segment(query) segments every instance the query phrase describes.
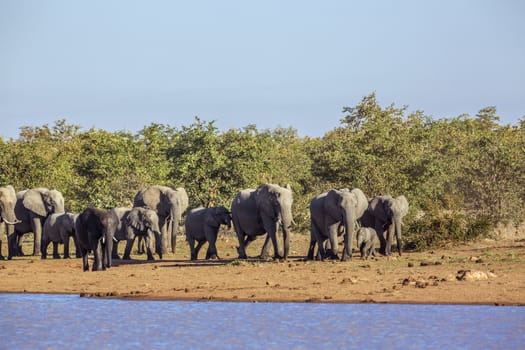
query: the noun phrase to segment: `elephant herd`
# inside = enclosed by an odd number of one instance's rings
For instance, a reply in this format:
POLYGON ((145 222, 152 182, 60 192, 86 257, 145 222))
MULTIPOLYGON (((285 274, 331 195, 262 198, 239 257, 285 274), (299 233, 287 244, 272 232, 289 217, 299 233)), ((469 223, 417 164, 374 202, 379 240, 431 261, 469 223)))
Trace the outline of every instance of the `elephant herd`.
MULTIPOLYGON (((92 251, 94 256, 93 271, 111 267, 113 259, 119 259, 118 246, 119 241, 127 241, 122 259, 130 259, 130 252, 136 238, 139 237, 139 251, 144 249, 148 260, 153 260, 154 252, 161 258, 170 251, 175 254, 177 232, 189 202, 187 194, 183 187, 174 189, 166 186, 150 186, 140 191, 135 195, 132 208, 119 207, 106 210, 95 208, 87 208, 79 214, 65 212, 63 195, 58 191, 45 188, 37 188, 16 192, 11 185, 0 187, 0 238, 7 234, 8 259, 22 254, 21 238, 25 233, 32 232, 34 237, 33 254, 46 258, 48 245, 53 243, 53 258, 59 258, 58 244, 64 244, 64 258, 69 258, 69 241, 72 236, 76 249, 76 257, 83 259, 83 271, 88 270, 88 254, 92 251)), ((408 202, 405 197, 377 196, 369 200, 359 188, 349 189, 334 189, 319 195, 310 201, 311 230, 307 259, 339 259, 338 237, 343 237, 343 249, 340 260, 352 260, 352 240, 355 235, 362 259, 375 254, 376 239, 380 244, 380 253, 390 255, 393 236, 397 237, 397 252, 401 255, 401 230, 402 218, 408 213, 408 202)), ((292 213, 293 195, 289 185, 282 187, 276 184, 264 184, 255 189, 246 189, 237 193, 231 204, 231 213, 226 207, 196 208, 187 211, 184 224, 186 237, 190 250, 191 259, 196 260, 202 246, 207 242, 206 259, 218 259, 216 240, 220 226, 225 225, 230 229, 232 222, 239 242, 238 253, 240 259, 247 259, 246 248, 259 236, 265 236, 260 258, 271 258, 269 249, 273 248, 273 259, 287 259, 290 251, 290 228, 293 222, 292 213)), ((2 255, 0 242, 0 259, 5 259, 2 255)))

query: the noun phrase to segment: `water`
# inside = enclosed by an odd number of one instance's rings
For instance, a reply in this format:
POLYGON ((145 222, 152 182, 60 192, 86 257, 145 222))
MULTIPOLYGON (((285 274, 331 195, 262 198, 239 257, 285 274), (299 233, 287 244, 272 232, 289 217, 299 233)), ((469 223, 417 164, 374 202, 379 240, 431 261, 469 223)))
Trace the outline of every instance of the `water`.
POLYGON ((0 294, 0 349, 233 349, 447 349, 525 349, 525 308, 515 307, 440 305, 334 304, 197 302, 172 301, 137 301, 81 298, 74 295, 16 294, 0 294))

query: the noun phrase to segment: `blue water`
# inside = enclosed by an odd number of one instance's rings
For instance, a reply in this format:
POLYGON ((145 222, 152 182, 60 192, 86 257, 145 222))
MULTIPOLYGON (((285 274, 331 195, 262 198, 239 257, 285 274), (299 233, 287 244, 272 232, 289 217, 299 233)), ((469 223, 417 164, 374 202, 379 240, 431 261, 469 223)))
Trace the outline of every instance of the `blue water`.
POLYGON ((521 307, 363 304, 257 303, 160 301, 137 301, 85 298, 73 295, 17 294, 0 294, 0 349, 353 349, 525 349, 525 308, 521 307))

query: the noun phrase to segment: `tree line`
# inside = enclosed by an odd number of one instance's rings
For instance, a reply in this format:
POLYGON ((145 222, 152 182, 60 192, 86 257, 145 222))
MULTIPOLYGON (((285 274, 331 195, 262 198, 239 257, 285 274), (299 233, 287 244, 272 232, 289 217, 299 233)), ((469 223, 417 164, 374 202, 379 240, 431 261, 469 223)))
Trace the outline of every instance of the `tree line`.
POLYGON ((110 132, 93 128, 82 132, 80 126, 68 124, 66 120, 57 120, 54 125, 21 127, 18 139, 0 140, 0 185, 12 184, 17 190, 36 187, 56 188, 63 193, 68 211, 78 212, 89 206, 104 208, 131 206, 136 191, 149 185, 158 184, 186 188, 190 200, 190 207, 217 205, 230 206, 232 198, 240 189, 257 187, 261 183, 291 184, 294 194, 294 231, 309 232, 309 202, 316 195, 332 188, 359 187, 369 198, 380 194, 405 195, 410 203, 410 214, 405 218, 404 239, 407 247, 424 248, 449 240, 466 240, 487 234, 498 224, 520 224, 525 216, 525 123, 523 119, 515 126, 501 124, 495 107, 482 108, 474 117, 465 114, 452 118, 434 119, 420 111, 408 113, 406 106, 381 106, 373 93, 364 97, 355 107, 344 107, 341 124, 321 137, 300 137, 294 128, 259 129, 253 125, 221 131, 213 123, 196 118, 191 125, 175 128, 168 125, 152 123, 136 133, 126 131, 110 132))

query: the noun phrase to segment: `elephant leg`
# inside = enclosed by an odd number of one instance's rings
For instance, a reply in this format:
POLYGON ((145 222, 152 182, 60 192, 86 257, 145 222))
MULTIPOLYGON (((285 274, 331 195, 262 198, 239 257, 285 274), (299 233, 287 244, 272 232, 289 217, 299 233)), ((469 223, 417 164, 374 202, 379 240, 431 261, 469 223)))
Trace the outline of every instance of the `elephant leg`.
POLYGON ((69 259, 70 257, 69 247, 70 241, 70 237, 68 236, 67 235, 64 239, 64 251, 63 255, 64 259, 69 259))
MULTIPOLYGON (((125 260, 131 260, 130 255, 135 239, 135 237, 132 238, 128 239, 127 239, 124 253, 123 258, 125 260)), ((139 237, 139 244, 140 242, 140 235, 139 237)))
MULTIPOLYGON (((195 248, 195 254, 194 258, 196 258, 191 260, 198 260, 198 255, 200 251, 200 250, 206 241, 204 240, 200 240, 197 242, 197 246, 195 248)), ((208 256, 205 257, 208 258, 208 256)))
POLYGON ((60 243, 56 242, 53 242, 53 259, 60 259, 60 256, 58 252, 58 244, 60 243))
POLYGON ((46 259, 47 257, 47 252, 48 246, 50 242, 48 239, 44 239, 42 240, 41 251, 41 259, 46 259))
POLYGON ((117 241, 113 243, 112 254, 112 259, 115 259, 120 260, 120 256, 118 254, 118 249, 119 241, 117 241))
POLYGON ((23 239, 22 241, 23 234, 19 233, 16 233, 13 238, 13 256, 24 256, 22 246, 23 239))
POLYGON ((272 219, 264 218, 263 219, 263 224, 266 231, 268 235, 271 240, 274 250, 274 259, 281 259, 284 257, 279 248, 279 244, 277 238, 277 226, 278 226, 277 222, 273 221, 272 219))
POLYGON ((92 269, 92 271, 100 271, 105 269, 104 264, 104 260, 102 243, 100 239, 96 244, 96 248, 94 250, 94 254, 95 258, 94 263, 92 269))
POLYGON ((205 232, 205 236, 206 240, 208 243, 208 247, 206 257, 206 259, 219 259, 216 246, 217 234, 218 234, 219 226, 215 227, 209 227, 205 232))
POLYGON ((176 250, 176 239, 178 224, 178 220, 172 220, 169 225, 173 225, 173 229, 170 230, 171 234, 171 249, 173 254, 175 254, 176 250))
POLYGON ((150 261, 151 261, 155 260, 153 256, 152 249, 152 243, 153 235, 152 233, 148 233, 144 238, 145 239, 146 247, 147 260, 150 261))
POLYGON ((141 255, 145 253, 144 240, 145 239, 141 236, 139 236, 137 246, 138 246, 137 250, 137 254, 141 255))
POLYGON ((377 220, 375 222, 375 228, 377 236, 380 242, 380 247, 379 252, 384 255, 386 255, 386 242, 383 231, 383 223, 377 220))
POLYGON ((309 247, 307 253, 306 260, 313 260, 314 258, 314 254, 316 243, 316 241, 313 235, 311 233, 310 238, 310 242, 309 247))
POLYGON ((157 254, 158 254, 160 259, 164 258, 163 257, 162 252, 162 241, 161 234, 157 233, 155 233, 155 250, 157 254))
POLYGON ((83 270, 84 272, 89 271, 88 256, 88 250, 82 247, 79 249, 83 262, 83 270))
POLYGON ((38 217, 33 217, 32 219, 32 223, 31 223, 33 231, 34 237, 34 243, 33 256, 36 256, 41 254, 41 250, 42 230, 42 223, 40 218, 38 217))
MULTIPOLYGON (((316 225, 312 222, 311 221, 310 234, 310 243, 307 255, 307 260, 314 260, 315 247, 318 242, 320 237, 320 233, 316 225)), ((318 256, 320 251, 318 247, 318 256)), ((324 247, 323 249, 323 255, 324 253, 324 247)))
POLYGON ((329 235, 329 239, 331 248, 330 247, 330 252, 329 254, 327 249, 328 258, 333 259, 338 259, 338 233, 339 223, 335 223, 333 224, 328 226, 328 227, 327 231, 329 235))
POLYGON ((82 254, 80 246, 76 237, 77 236, 73 236, 73 240, 75 247, 75 254, 76 258, 81 258, 82 256, 82 254))
POLYGON ((243 233, 238 231, 237 235, 239 244, 238 251, 238 258, 241 259, 247 259, 246 250, 246 249, 249 244, 249 242, 253 241, 255 238, 251 236, 247 236, 243 233))
POLYGON ((168 238, 169 240, 168 231, 168 224, 166 219, 163 224, 161 226, 161 253, 163 254, 167 254, 168 252, 168 238))
POLYGON ((270 258, 270 236, 271 235, 267 234, 265 240, 265 241, 261 250, 260 258, 262 259, 266 259, 270 258))
POLYGON ((18 246, 18 242, 17 238, 18 236, 18 232, 17 234, 16 232, 12 234, 7 236, 8 250, 8 260, 11 260, 13 256, 18 256, 17 251, 18 246))
POLYGON ((190 260, 197 260, 197 255, 195 251, 195 239, 192 237, 187 236, 187 240, 190 251, 190 260))
POLYGON ((394 226, 393 224, 389 224, 387 229, 386 234, 385 255, 392 255, 392 237, 394 234, 394 226))

